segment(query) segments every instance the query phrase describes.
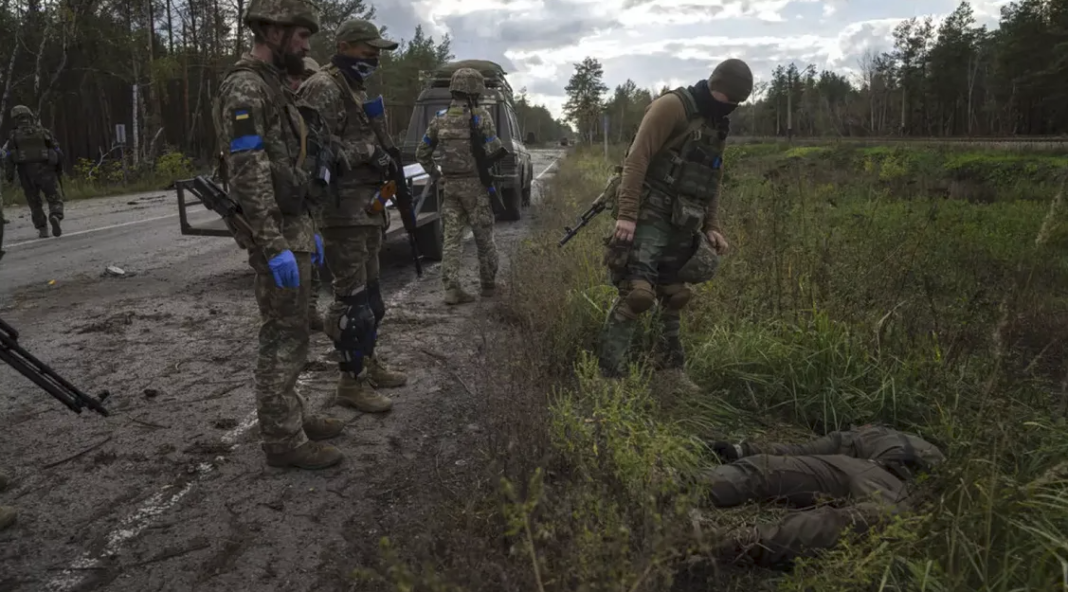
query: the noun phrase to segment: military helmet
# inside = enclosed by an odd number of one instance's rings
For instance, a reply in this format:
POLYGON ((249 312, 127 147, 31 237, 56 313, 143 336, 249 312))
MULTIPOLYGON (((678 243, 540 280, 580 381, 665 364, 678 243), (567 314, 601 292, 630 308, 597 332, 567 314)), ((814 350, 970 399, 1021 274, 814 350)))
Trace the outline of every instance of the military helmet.
POLYGON ((748 65, 742 60, 732 58, 724 61, 716 67, 708 80, 708 87, 710 91, 718 91, 724 93, 732 103, 740 103, 746 100, 752 92, 753 86, 753 75, 748 65))
POLYGON ((700 284, 711 280, 715 275, 719 265, 720 259, 718 254, 705 233, 701 233, 697 239, 698 243, 693 254, 682 266, 677 273, 677 278, 682 282, 694 284, 700 284))
POLYGON ((16 105, 11 109, 10 116, 14 119, 22 118, 26 118, 33 119, 33 112, 27 107, 23 105, 16 105))
POLYGON ((304 72, 304 76, 309 76, 313 74, 319 70, 321 66, 312 58, 307 56, 303 58, 304 72))
POLYGON ((244 16, 244 22, 248 25, 258 22, 287 26, 299 26, 308 28, 313 35, 320 30, 319 15, 319 6, 312 0, 250 0, 244 16))
POLYGON ((472 68, 459 68, 453 73, 450 83, 449 90, 453 92, 460 92, 469 95, 481 95, 485 90, 484 77, 480 72, 472 68))

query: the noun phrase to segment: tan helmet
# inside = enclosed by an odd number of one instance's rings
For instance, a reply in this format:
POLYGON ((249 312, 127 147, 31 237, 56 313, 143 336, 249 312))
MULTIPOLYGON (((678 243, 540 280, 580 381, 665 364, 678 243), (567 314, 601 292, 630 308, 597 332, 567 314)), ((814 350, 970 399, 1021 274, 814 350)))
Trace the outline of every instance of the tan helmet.
POLYGON ((11 109, 10 116, 14 119, 21 119, 19 118, 33 119, 33 112, 27 107, 23 105, 16 105, 11 109))
POLYGON ((319 15, 319 6, 312 0, 250 0, 244 16, 244 22, 251 27, 255 23, 266 23, 287 26, 299 26, 308 28, 313 35, 320 30, 319 15))
POLYGON ((321 66, 312 58, 307 56, 303 58, 304 70, 304 76, 310 76, 319 70, 321 66))
POLYGON ((459 68, 452 75, 450 82, 449 90, 453 92, 460 92, 469 95, 481 95, 485 90, 484 76, 478 71, 471 68, 459 68))
POLYGON ((742 60, 731 58, 722 62, 716 67, 708 80, 708 87, 710 91, 718 91, 724 93, 731 103, 740 103, 745 101, 751 93, 753 88, 753 75, 748 65, 742 60))

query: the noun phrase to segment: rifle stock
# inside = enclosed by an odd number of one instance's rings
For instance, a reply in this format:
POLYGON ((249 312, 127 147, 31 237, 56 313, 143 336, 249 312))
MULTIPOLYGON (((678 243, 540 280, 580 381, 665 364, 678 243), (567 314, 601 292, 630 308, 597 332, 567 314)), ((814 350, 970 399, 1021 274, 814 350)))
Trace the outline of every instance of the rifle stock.
POLYGON ((85 407, 104 416, 110 415, 102 403, 111 395, 107 390, 103 391, 95 398, 85 393, 66 380, 45 363, 40 361, 18 344, 18 332, 0 318, 0 360, 7 364, 40 387, 73 411, 80 414, 85 407))
POLYGON ((254 234, 251 226, 243 215, 241 205, 229 197, 227 193, 208 177, 201 175, 194 177, 191 181, 183 182, 183 186, 191 192, 208 209, 220 215, 236 241, 241 248, 248 249, 255 247, 254 234))

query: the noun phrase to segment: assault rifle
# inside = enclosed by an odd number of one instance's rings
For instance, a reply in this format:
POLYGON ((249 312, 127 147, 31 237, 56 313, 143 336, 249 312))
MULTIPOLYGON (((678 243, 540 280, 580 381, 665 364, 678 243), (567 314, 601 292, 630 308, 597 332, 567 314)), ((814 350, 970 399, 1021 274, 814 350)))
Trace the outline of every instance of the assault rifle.
POLYGON ((566 225, 564 237, 559 241, 558 246, 562 247, 571 239, 596 216, 605 210, 610 200, 615 199, 621 179, 622 171, 622 167, 617 166, 615 169, 615 174, 609 178, 603 191, 597 197, 591 205, 579 218, 574 228, 566 225))
POLYGON ((111 394, 107 391, 102 391, 96 399, 85 393, 62 377, 46 364, 36 358, 20 346, 17 341, 19 333, 0 318, 0 360, 10 366, 50 394, 74 412, 79 413, 86 407, 104 416, 108 416, 109 412, 104 408, 103 403, 111 394))
POLYGON ((485 139, 482 135, 476 120, 474 100, 469 96, 467 99, 470 115, 469 121, 471 150, 476 162, 476 166, 481 184, 487 189, 491 198, 498 205, 499 209, 504 210, 502 201, 493 184, 492 167, 500 160, 509 154, 503 146, 491 154, 487 154, 485 150, 485 139))
POLYGON ((405 229, 415 265, 417 277, 422 277, 422 268, 416 238, 417 225, 416 214, 414 210, 412 193, 404 173, 404 169, 399 152, 393 145, 384 129, 384 103, 381 96, 374 100, 364 103, 363 108, 371 123, 379 142, 387 151, 390 155, 392 162, 389 168, 387 185, 392 183, 393 198, 405 229))
POLYGON ((222 217, 224 223, 242 249, 248 249, 255 246, 253 230, 245 217, 241 206, 235 201, 217 184, 207 176, 199 175, 190 180, 178 181, 184 189, 190 191, 208 209, 213 211, 222 217))

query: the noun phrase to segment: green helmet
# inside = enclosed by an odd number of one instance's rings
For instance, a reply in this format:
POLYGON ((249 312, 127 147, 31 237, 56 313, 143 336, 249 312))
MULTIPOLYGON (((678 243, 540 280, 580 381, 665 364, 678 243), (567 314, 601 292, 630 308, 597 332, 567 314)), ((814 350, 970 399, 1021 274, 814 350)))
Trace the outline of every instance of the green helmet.
POLYGON ((718 91, 724 93, 732 103, 740 103, 745 101, 751 93, 753 88, 753 75, 748 65, 742 60, 732 58, 724 61, 716 67, 708 80, 708 87, 710 91, 718 91))
POLYGON ((474 69, 470 68, 458 68, 451 77, 449 90, 453 92, 460 92, 469 95, 479 95, 483 93, 485 89, 484 77, 481 73, 474 69))
POLYGON ((244 22, 251 27, 253 23, 266 23, 287 26, 299 26, 308 28, 313 35, 320 30, 319 17, 319 6, 312 0, 250 0, 244 18, 244 22))
POLYGON ((33 119, 33 112, 27 107, 23 105, 16 105, 11 109, 10 116, 14 119, 18 119, 22 118, 33 119))
POLYGON ((716 250, 709 241, 706 233, 701 233, 697 239, 698 243, 693 254, 682 266, 677 273, 677 278, 682 282, 694 284, 700 284, 711 280, 715 275, 719 265, 719 256, 716 250))

